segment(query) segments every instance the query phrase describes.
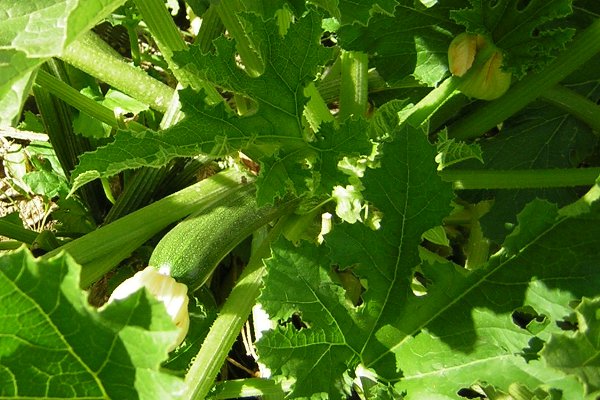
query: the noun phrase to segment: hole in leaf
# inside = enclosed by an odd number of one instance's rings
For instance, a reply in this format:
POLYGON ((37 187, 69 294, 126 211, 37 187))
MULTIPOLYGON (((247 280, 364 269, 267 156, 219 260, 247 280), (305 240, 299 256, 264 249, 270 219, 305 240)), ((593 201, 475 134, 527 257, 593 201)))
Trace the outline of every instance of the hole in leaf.
POLYGON ((562 320, 557 321, 556 324, 559 328, 565 331, 578 331, 578 323, 575 316, 574 315, 570 315, 562 320))
POLYGON ((325 47, 335 47, 337 44, 337 39, 333 33, 329 32, 324 32, 324 33, 321 38, 321 44, 325 47))
POLYGON ((299 314, 293 314, 291 318, 291 322, 293 325, 297 330, 306 329, 308 328, 308 326, 301 318, 299 314))
POLYGON ((525 10, 530 4, 531 2, 531 0, 519 0, 516 5, 515 7, 517 11, 521 12, 525 10))
POLYGON ((487 397, 483 394, 471 388, 462 388, 456 393, 460 396, 467 399, 486 399, 487 397))
POLYGON ((540 359, 539 352, 543 349, 544 343, 540 338, 534 337, 528 341, 529 347, 523 349, 522 357, 528 362, 540 359))
POLYGON ((542 330, 548 324, 546 317, 537 313, 533 308, 529 306, 517 308, 512 314, 512 319, 515 324, 521 328, 529 331, 535 334, 542 330))
POLYGON ((295 329, 299 331, 303 329, 308 329, 309 327, 302 319, 299 313, 294 313, 290 318, 284 321, 279 321, 279 325, 284 327, 289 325, 291 324, 295 329))
POLYGON ((341 270, 337 267, 334 267, 333 272, 338 279, 340 284, 344 289, 346 293, 346 298, 355 306, 360 306, 363 302, 362 295, 365 291, 365 288, 362 284, 359 278, 353 272, 351 268, 348 268, 341 270))
POLYGON ((413 278, 411 282, 411 287, 412 291, 415 296, 425 296, 427 293, 427 288, 430 283, 424 275, 420 271, 416 270, 413 275, 413 278))

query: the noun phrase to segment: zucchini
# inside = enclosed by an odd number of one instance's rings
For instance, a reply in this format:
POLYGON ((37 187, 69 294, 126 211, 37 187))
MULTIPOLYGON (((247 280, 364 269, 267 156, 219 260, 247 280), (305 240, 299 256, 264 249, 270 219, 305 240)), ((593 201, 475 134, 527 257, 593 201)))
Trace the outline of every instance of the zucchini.
POLYGON ((290 211, 290 205, 295 206, 295 201, 273 206, 258 207, 255 198, 256 189, 254 185, 247 185, 234 193, 230 194, 208 211, 193 215, 180 222, 161 239, 155 248, 149 260, 149 265, 168 273, 179 282, 184 283, 193 291, 197 289, 206 282, 221 260, 241 242, 256 230, 279 216, 290 211))

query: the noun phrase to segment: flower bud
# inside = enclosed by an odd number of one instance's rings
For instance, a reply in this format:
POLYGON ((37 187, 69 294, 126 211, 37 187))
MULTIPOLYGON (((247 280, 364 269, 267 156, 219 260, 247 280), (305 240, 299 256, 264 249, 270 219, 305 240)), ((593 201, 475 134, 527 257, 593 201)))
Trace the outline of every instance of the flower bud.
POLYGON ((511 80, 511 74, 502 70, 502 63, 503 59, 502 52, 491 43, 484 36, 465 33, 461 33, 451 42, 448 52, 449 68, 451 73, 459 79, 459 89, 467 96, 485 100, 492 100, 498 98, 508 90, 511 80))
POLYGON ((449 47, 448 54, 449 68, 451 73, 456 76, 461 77, 470 69, 475 59, 475 56, 478 50, 485 45, 485 40, 483 36, 465 33, 460 34, 453 39, 449 47))
POLYGON ((507 91, 510 86, 511 80, 511 74, 502 70, 502 54, 499 50, 495 50, 492 54, 482 65, 475 67, 464 77, 459 87, 462 93, 468 96, 484 100, 492 100, 501 96, 507 91))
POLYGON ((169 349, 171 351, 181 344, 185 338, 189 328, 189 321, 187 287, 186 285, 175 281, 171 276, 163 273, 154 267, 148 266, 143 270, 138 272, 133 276, 122 282, 114 291, 109 298, 109 302, 113 300, 123 299, 142 288, 145 287, 149 293, 164 304, 167 312, 177 327, 179 332, 177 339, 169 349))

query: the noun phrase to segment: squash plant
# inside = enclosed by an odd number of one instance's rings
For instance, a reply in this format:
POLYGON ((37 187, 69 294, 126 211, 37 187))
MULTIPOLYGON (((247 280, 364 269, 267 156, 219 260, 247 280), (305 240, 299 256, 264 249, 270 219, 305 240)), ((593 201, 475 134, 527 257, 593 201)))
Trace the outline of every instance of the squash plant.
POLYGON ((600 296, 600 160, 598 142, 600 127, 600 9, 596 0, 455 0, 275 1, 52 0, 0 1, 0 127, 8 136, 28 129, 34 110, 42 121, 66 184, 51 192, 59 229, 38 233, 24 228, 13 218, 0 218, 0 234, 24 244, 0 257, 0 398, 192 399, 261 396, 265 398, 460 399, 596 399, 600 394, 599 330, 600 296), (109 290, 136 271, 129 267, 137 259, 188 284, 189 329, 183 343, 173 350, 181 333, 151 290, 116 296, 101 307, 88 303, 88 294, 109 290), (222 367, 245 323, 254 322, 255 343, 248 345, 257 356, 246 377, 230 377, 222 367), (233 285, 220 284, 232 250, 246 265, 233 285))

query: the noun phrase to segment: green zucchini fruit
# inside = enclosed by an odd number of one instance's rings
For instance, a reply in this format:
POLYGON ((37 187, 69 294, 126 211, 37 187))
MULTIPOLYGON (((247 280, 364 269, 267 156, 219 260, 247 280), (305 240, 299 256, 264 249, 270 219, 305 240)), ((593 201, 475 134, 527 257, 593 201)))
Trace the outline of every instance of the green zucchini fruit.
POLYGON ((187 285, 192 292, 200 287, 206 282, 221 260, 241 242, 257 229, 285 213, 290 211, 290 202, 284 204, 273 206, 258 207, 255 198, 256 187, 250 184, 230 194, 208 211, 190 216, 179 223, 162 238, 154 249, 149 261, 149 265, 168 272, 176 280, 187 285))

